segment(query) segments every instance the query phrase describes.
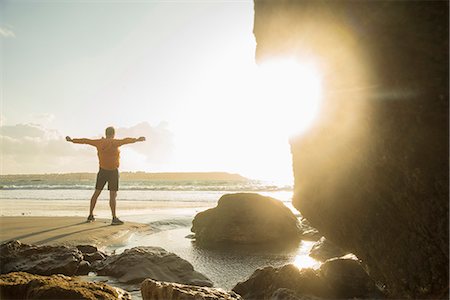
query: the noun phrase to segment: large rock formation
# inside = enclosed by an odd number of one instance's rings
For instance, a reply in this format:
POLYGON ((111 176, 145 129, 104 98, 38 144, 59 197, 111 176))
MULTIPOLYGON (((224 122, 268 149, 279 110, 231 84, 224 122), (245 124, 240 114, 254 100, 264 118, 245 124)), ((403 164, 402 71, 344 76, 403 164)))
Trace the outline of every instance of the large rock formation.
POLYGON ((23 244, 19 241, 13 241, 0 244, 0 273, 2 274, 12 272, 21 271, 36 274, 43 275, 62 274, 71 276, 77 274, 78 269, 83 259, 82 253, 76 247, 56 246, 40 246, 23 244))
POLYGON ((275 56, 293 56, 300 60, 316 60, 322 69, 324 94, 320 115, 311 129, 305 135, 291 139, 295 180, 294 204, 313 226, 329 239, 361 259, 372 277, 385 284, 391 297, 400 298, 448 298, 449 277, 448 270, 449 256, 448 189, 449 175, 448 142, 449 138, 448 75, 448 1, 383 1, 285 0, 273 1, 255 0, 255 14, 254 31, 257 44, 256 57, 259 64, 275 56))
POLYGON ((220 289, 187 285, 169 282, 164 282, 147 279, 141 283, 141 292, 143 300, 213 300, 217 299, 232 300, 241 300, 242 298, 237 294, 233 292, 227 292, 220 289))
POLYGON ((212 286, 213 284, 206 276, 194 270, 193 266, 187 261, 172 253, 168 252, 162 248, 158 247, 137 247, 128 249, 119 255, 110 256, 102 262, 102 266, 99 267, 98 274, 103 275, 112 276, 118 278, 119 282, 130 283, 139 283, 148 278, 162 281, 166 281, 201 286, 212 286))
POLYGON ((291 243, 300 239, 301 233, 299 223, 294 214, 280 201, 273 198, 251 193, 225 194, 220 198, 216 207, 199 213, 194 217, 193 224, 191 231, 195 233, 196 242, 203 245, 261 244, 281 243, 291 243))
POLYGON ((45 276, 35 275, 23 272, 13 272, 8 274, 0 275, 0 299, 72 299, 95 300, 127 300, 131 299, 130 295, 126 292, 120 289, 112 287, 106 284, 102 283, 85 282, 78 279, 60 275, 45 276))
POLYGON ((300 269, 293 265, 288 265, 278 268, 268 267, 256 270, 246 281, 238 283, 232 290, 249 300, 253 299, 257 300, 279 298, 307 298, 346 299, 361 298, 365 299, 382 297, 381 293, 363 269, 358 261, 350 259, 334 259, 323 264, 319 270, 309 269, 300 269))

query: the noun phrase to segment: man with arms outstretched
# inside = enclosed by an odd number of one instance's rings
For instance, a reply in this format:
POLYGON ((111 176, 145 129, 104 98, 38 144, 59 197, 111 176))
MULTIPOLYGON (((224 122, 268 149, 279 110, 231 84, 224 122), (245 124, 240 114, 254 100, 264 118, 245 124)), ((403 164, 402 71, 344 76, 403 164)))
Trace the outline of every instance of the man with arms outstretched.
POLYGON ((119 169, 120 152, 119 147, 123 145, 138 142, 145 141, 145 137, 133 138, 115 139, 115 130, 112 126, 105 129, 105 138, 97 139, 73 139, 68 136, 66 138, 67 141, 79 144, 87 144, 89 145, 96 146, 99 160, 99 170, 96 181, 95 189, 90 202, 90 212, 87 221, 92 223, 95 219, 93 213, 97 200, 106 183, 108 183, 108 189, 110 192, 110 205, 112 216, 112 225, 120 225, 124 222, 117 218, 116 213, 116 200, 119 183, 119 169))

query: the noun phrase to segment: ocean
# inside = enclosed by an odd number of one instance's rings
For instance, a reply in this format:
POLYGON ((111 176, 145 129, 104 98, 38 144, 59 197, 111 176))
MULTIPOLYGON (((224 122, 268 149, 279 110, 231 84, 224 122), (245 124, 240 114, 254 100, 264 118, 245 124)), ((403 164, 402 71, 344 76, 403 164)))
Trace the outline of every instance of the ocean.
MULTIPOLYGON (((229 193, 247 192, 258 193, 273 197, 284 202, 287 206, 291 207, 292 186, 284 184, 277 184, 273 182, 256 180, 165 180, 131 179, 120 180, 120 189, 117 196, 118 204, 118 209, 123 208, 122 215, 129 216, 135 214, 141 216, 147 212, 150 217, 146 220, 139 218, 139 222, 154 221, 153 216, 157 210, 159 215, 163 209, 167 210, 164 215, 169 214, 171 209, 176 215, 180 215, 180 210, 184 209, 186 216, 192 215, 194 208, 213 207, 222 195, 229 193)), ((21 175, 0 177, 0 215, 27 215, 38 216, 55 215, 59 216, 68 215, 85 215, 86 211, 80 211, 82 205, 87 206, 95 186, 95 175, 91 174, 87 176, 21 175), (26 206, 20 205, 20 203, 27 204, 26 206)), ((108 208, 104 209, 103 200, 108 200, 109 194, 105 187, 99 199, 97 212, 99 216, 108 216, 108 208)))

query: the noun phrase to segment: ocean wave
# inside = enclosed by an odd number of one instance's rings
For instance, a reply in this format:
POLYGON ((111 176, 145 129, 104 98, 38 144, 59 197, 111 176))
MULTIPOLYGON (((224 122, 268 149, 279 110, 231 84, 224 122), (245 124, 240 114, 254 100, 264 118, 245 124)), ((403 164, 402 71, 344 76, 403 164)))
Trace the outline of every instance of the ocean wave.
MULTIPOLYGON (((179 185, 175 184, 171 185, 132 185, 122 184, 119 190, 142 191, 217 191, 222 192, 231 191, 240 192, 238 191, 261 192, 286 191, 292 191, 292 186, 288 185, 254 185, 250 184, 238 185, 195 185, 191 184, 187 185, 179 185)), ((0 185, 1 190, 91 190, 95 187, 92 185, 70 184, 11 184, 7 185, 0 185)))

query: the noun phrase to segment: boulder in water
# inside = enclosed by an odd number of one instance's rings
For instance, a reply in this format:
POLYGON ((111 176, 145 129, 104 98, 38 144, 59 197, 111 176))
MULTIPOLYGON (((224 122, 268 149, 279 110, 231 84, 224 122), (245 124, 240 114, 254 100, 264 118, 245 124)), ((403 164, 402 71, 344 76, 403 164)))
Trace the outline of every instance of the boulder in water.
POLYGON ((253 193, 225 194, 220 198, 216 207, 199 213, 195 216, 191 230, 195 234, 196 242, 200 245, 216 245, 249 244, 294 243, 300 240, 301 232, 298 220, 294 214, 281 201, 268 197, 253 193))

